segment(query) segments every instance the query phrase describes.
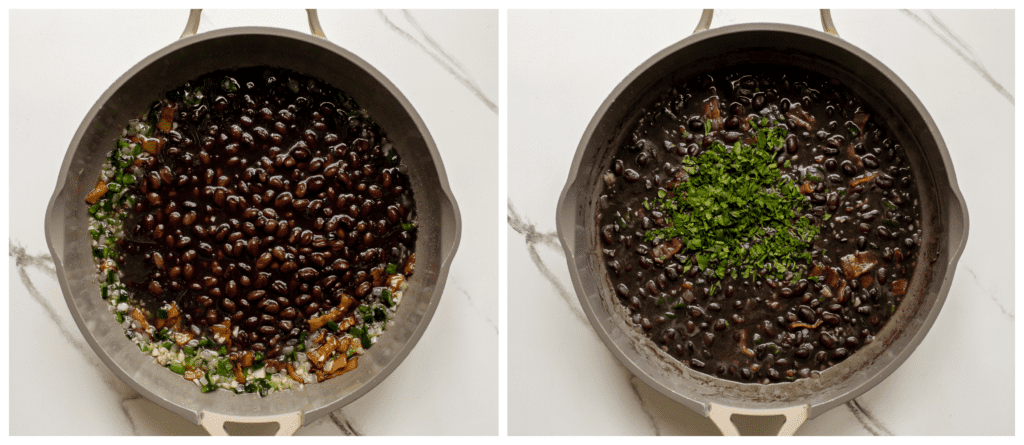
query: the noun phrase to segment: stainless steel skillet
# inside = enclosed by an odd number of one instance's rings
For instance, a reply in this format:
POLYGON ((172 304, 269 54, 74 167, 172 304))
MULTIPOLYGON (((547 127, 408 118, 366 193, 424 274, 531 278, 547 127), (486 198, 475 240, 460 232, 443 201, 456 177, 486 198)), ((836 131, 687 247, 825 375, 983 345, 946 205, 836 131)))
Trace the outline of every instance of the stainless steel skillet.
POLYGON ((628 369, 657 391, 714 421, 724 434, 739 434, 731 419, 734 414, 762 416, 779 415, 787 417, 780 434, 793 434, 806 419, 814 417, 871 389, 899 367, 920 343, 937 316, 949 290, 955 268, 967 240, 968 218, 965 202, 959 190, 949 154, 934 122, 916 96, 894 73, 869 54, 839 38, 826 10, 821 15, 826 34, 801 27, 776 24, 745 24, 708 30, 712 12, 706 11, 694 34, 654 55, 628 75, 605 100, 583 134, 557 208, 557 228, 578 298, 594 329, 616 358, 628 369), (836 78, 868 102, 905 148, 918 182, 921 199, 923 242, 917 257, 918 265, 903 303, 874 341, 843 362, 823 372, 820 378, 768 385, 735 383, 691 370, 668 356, 630 325, 606 275, 597 228, 597 199, 603 186, 600 176, 609 168, 611 157, 628 134, 627 124, 666 87, 712 69, 751 63, 765 63, 799 68, 836 78))
POLYGON ((311 29, 318 37, 282 29, 259 27, 230 28, 194 35, 200 16, 195 10, 181 39, 143 59, 113 83, 88 112, 69 146, 45 219, 45 235, 68 307, 88 343, 115 375, 153 402, 205 428, 213 434, 225 434, 223 422, 257 423, 278 422, 278 434, 287 434, 357 399, 385 379, 408 355, 425 330, 440 301, 448 270, 460 240, 461 220, 438 150, 424 123, 404 95, 381 73, 357 56, 324 39, 314 10, 309 12, 311 29), (129 342, 100 297, 91 256, 88 221, 83 199, 94 184, 105 158, 127 122, 152 104, 162 93, 215 70, 264 65, 283 67, 321 79, 349 93, 386 131, 409 170, 420 225, 416 247, 417 269, 398 312, 397 323, 360 361, 358 368, 344 376, 298 390, 273 393, 263 399, 254 394, 235 395, 223 391, 201 394, 193 384, 156 365, 129 342))

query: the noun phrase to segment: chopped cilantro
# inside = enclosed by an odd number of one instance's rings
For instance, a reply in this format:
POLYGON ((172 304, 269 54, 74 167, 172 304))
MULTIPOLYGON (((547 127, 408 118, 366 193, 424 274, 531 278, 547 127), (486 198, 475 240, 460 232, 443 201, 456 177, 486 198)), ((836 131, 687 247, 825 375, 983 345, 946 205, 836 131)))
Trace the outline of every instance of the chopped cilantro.
MULTIPOLYGON (((675 186, 670 197, 668 192, 660 189, 652 207, 665 213, 667 226, 645 232, 645 241, 679 239, 685 248, 692 252, 701 271, 711 268, 715 277, 724 278, 727 273, 749 277, 751 273, 769 265, 780 276, 787 271, 801 272, 811 260, 810 245, 820 231, 803 212, 810 206, 795 184, 783 178, 775 159, 778 149, 783 146, 787 130, 778 126, 769 127, 771 121, 765 118, 761 123, 754 146, 738 142, 730 149, 716 141, 698 157, 684 157, 681 161, 690 178, 675 186)), ((718 283, 712 283, 711 289, 717 290, 718 283)))

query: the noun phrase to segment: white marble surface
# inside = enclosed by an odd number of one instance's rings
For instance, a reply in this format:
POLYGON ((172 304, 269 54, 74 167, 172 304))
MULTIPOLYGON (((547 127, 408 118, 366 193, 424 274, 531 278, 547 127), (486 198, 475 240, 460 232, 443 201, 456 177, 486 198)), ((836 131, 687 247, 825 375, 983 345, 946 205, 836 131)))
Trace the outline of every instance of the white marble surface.
MULTIPOLYGON (((319 11, 320 20, 328 38, 367 60, 399 87, 421 115, 438 146, 464 221, 460 249, 451 268, 441 303, 421 340, 401 365, 385 381, 357 401, 299 430, 303 435, 494 435, 498 430, 497 315, 497 228, 492 223, 497 206, 497 80, 498 11, 319 11)), ((141 59, 179 38, 189 11, 19 11, 10 12, 10 309, 11 357, 35 357, 31 366, 10 366, 10 434, 115 434, 205 434, 202 429, 145 399, 115 377, 88 347, 68 312, 54 274, 42 230, 44 213, 71 137, 94 102, 115 79, 141 59)), ((200 31, 247 25, 276 26, 308 33, 304 11, 223 11, 205 10, 200 31)))
MULTIPOLYGON (((624 76, 649 57, 692 32, 701 11, 512 11, 508 15, 508 191, 508 339, 508 430, 510 435, 651 435, 718 434, 712 422, 668 399, 630 374, 605 347, 587 321, 578 303, 555 231, 555 208, 581 135, 596 109, 624 76)), ((856 399, 805 423, 798 435, 965 435, 1014 434, 1014 285, 1013 226, 1014 154, 1014 15, 1012 11, 835 11, 832 17, 841 36, 881 60, 910 86, 933 116, 947 144, 970 212, 970 235, 946 303, 931 330, 912 356, 889 378, 856 399)), ((712 27, 749 22, 780 22, 821 29, 817 11, 741 11, 717 10, 712 27)))

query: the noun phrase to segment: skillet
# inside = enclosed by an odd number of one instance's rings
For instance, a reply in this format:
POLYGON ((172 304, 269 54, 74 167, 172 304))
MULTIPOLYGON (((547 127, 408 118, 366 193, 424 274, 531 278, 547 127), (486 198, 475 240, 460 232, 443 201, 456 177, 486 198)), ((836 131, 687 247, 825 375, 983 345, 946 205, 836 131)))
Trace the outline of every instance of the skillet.
POLYGON ((460 215, 436 146, 426 126, 407 99, 384 75, 354 54, 326 40, 314 10, 308 11, 312 36, 288 30, 263 27, 228 28, 195 35, 201 11, 193 10, 181 39, 143 59, 113 83, 89 111, 69 145, 55 189, 46 211, 45 230, 47 242, 68 308, 90 346, 115 375, 151 401, 207 429, 212 434, 225 436, 224 422, 279 424, 277 435, 293 434, 298 428, 348 404, 379 384, 401 363, 421 337, 439 303, 450 264, 458 246, 461 232, 460 215), (251 66, 277 66, 319 78, 345 91, 370 112, 389 136, 407 167, 415 197, 420 228, 416 240, 417 269, 406 290, 396 324, 360 360, 359 367, 344 376, 298 390, 275 392, 262 399, 256 394, 234 394, 221 390, 202 395, 192 383, 151 363, 152 359, 129 345, 120 326, 113 321, 95 283, 96 273, 90 251, 88 228, 89 218, 82 199, 92 189, 105 158, 127 121, 149 107, 162 93, 212 71, 251 66))
POLYGON ((823 33, 800 27, 777 24, 744 24, 709 30, 713 11, 705 10, 694 34, 656 54, 630 73, 601 105, 583 134, 557 207, 557 229, 578 298, 596 332, 617 359, 636 376, 662 394, 711 419, 725 435, 739 435, 731 416, 785 416, 785 422, 778 434, 792 435, 806 421, 871 389, 898 368, 924 338, 946 299, 956 266, 967 240, 968 214, 947 149, 933 120, 913 92, 888 68, 866 52, 839 38, 828 11, 822 10, 823 33), (755 63, 772 64, 797 68, 836 78, 873 107, 905 149, 918 182, 921 200, 923 241, 916 258, 918 264, 903 302, 873 341, 839 364, 821 373, 821 378, 766 385, 738 383, 691 370, 662 351, 628 322, 625 309, 615 296, 603 262, 597 219, 598 197, 602 189, 601 175, 609 168, 611 158, 629 134, 627 124, 664 89, 680 81, 717 68, 755 63))

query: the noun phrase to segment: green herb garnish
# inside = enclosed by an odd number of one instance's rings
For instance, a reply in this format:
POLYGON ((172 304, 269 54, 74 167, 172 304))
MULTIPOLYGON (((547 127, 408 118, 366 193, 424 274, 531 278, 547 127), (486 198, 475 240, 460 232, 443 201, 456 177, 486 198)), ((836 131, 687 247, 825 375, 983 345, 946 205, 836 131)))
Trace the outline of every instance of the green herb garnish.
MULTIPOLYGON (((809 209, 809 203, 792 182, 783 180, 774 156, 784 143, 786 132, 782 127, 762 127, 757 129, 757 138, 754 146, 737 143, 730 149, 716 141, 699 157, 684 157, 681 164, 690 177, 675 187, 672 197, 660 189, 654 206, 665 213, 668 226, 645 232, 645 241, 678 239, 685 250, 693 252, 700 270, 712 268, 714 277, 722 279, 728 269, 741 270, 745 279, 758 269, 774 266, 774 278, 781 279, 783 272, 804 269, 811 260, 810 244, 820 232, 807 216, 797 213, 809 209)), ((762 126, 771 122, 764 118, 762 126)))

